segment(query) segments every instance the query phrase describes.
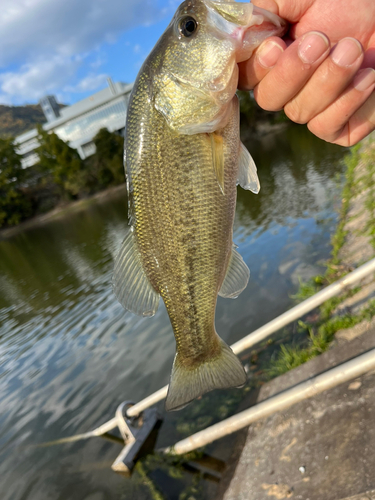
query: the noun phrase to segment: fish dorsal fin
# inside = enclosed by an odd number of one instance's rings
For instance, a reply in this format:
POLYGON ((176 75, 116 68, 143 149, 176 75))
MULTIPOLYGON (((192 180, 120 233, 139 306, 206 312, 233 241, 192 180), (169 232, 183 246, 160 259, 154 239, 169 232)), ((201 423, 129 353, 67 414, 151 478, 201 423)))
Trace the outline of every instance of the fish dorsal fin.
POLYGON ((136 245, 133 232, 129 231, 123 242, 119 253, 115 261, 113 280, 113 289, 116 296, 119 301, 124 308, 140 316, 152 316, 157 312, 159 301, 159 295, 153 288, 146 275, 141 262, 139 251, 136 245))
POLYGON ((243 189, 248 190, 258 195, 260 189, 260 185, 257 173, 257 169, 255 163, 247 149, 241 141, 240 147, 239 162, 239 171, 237 184, 239 184, 243 189))
POLYGON ((210 136, 211 141, 212 157, 214 171, 221 191, 225 195, 224 186, 224 154, 223 141, 223 137, 215 133, 211 133, 210 136))
POLYGON ((220 297, 236 299, 240 293, 246 288, 250 275, 250 271, 248 267, 241 256, 236 250, 234 244, 232 250, 232 251, 226 274, 219 293, 220 297))

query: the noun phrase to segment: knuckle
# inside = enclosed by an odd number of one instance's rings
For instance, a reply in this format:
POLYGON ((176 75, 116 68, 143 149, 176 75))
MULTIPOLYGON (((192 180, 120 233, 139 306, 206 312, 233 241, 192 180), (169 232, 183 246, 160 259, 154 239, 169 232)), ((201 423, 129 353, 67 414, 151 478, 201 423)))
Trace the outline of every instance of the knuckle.
POLYGON ((334 143, 340 145, 344 146, 348 145, 344 143, 345 139, 342 135, 343 127, 340 127, 340 129, 336 129, 332 127, 327 127, 326 120, 318 116, 308 123, 307 126, 310 131, 319 138, 328 142, 334 143))
POLYGON ((260 84, 254 88, 254 96, 257 103, 261 108, 267 111, 276 111, 279 109, 275 107, 273 102, 270 98, 270 94, 268 90, 263 88, 265 87, 260 84))
POLYGON ((306 124, 309 120, 311 118, 308 114, 307 110, 302 106, 298 99, 294 99, 285 105, 284 110, 289 119, 296 123, 301 124, 306 124))
POLYGON ((261 83, 254 88, 254 96, 256 101, 262 109, 264 109, 267 111, 280 111, 283 107, 284 103, 280 102, 280 99, 276 98, 277 93, 272 90, 269 86, 262 85, 263 82, 259 82, 261 83))

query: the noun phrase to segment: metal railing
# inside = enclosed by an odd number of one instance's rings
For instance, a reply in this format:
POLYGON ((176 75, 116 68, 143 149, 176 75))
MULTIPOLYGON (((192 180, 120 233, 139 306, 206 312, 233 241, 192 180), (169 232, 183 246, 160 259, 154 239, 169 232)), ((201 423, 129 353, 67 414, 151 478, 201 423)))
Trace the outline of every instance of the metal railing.
POLYGON ((374 349, 326 372, 301 383, 294 387, 253 406, 246 410, 226 419, 180 441, 173 446, 168 448, 163 451, 180 455, 194 450, 241 429, 260 419, 268 416, 278 411, 284 410, 299 402, 312 397, 318 394, 359 376, 375 368, 375 349, 374 349))
MULTIPOLYGON (((354 284, 367 276, 372 272, 375 272, 375 259, 374 259, 361 266, 341 279, 325 288, 310 298, 297 305, 263 326, 259 328, 231 346, 234 353, 238 354, 258 343, 262 341, 280 329, 314 309, 329 299, 339 294, 346 288, 354 284)), ((167 385, 130 408, 127 412, 129 417, 137 416, 147 408, 157 403, 167 397, 168 385, 167 385)))
MULTIPOLYGON (((247 426, 251 423, 278 411, 289 407, 298 402, 325 391, 375 368, 375 348, 367 353, 323 373, 235 415, 209 427, 161 451, 182 454, 194 450, 247 426)), ((375 272, 375 258, 347 275, 253 332, 231 346, 232 350, 237 354, 264 340, 273 333, 309 312, 355 283, 375 272)), ((116 417, 90 432, 58 440, 47 444, 55 444, 74 441, 102 435, 117 427, 122 428, 122 434, 126 436, 124 420, 127 420, 131 428, 131 419, 137 417, 143 412, 163 399, 167 396, 168 385, 134 405, 127 407, 125 415, 121 411, 116 411, 116 417)), ((111 468, 120 472, 124 472, 126 454, 122 452, 111 468)), ((128 449, 129 445, 124 436, 125 446, 123 451, 128 449)), ((133 436, 129 436, 131 444, 133 436)), ((158 418, 153 415, 154 421, 158 418)))

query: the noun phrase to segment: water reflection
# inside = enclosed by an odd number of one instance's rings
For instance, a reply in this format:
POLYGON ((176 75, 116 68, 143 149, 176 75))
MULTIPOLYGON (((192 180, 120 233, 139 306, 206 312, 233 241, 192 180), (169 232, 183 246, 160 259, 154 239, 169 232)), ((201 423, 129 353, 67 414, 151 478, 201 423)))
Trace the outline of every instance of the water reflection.
MULTIPOLYGON (((1 498, 12 500, 49 498, 54 499, 150 499, 150 489, 137 473, 131 480, 125 480, 110 471, 109 466, 118 454, 118 444, 97 439, 49 448, 35 448, 35 444, 86 431, 112 418, 119 403, 124 400, 139 400, 167 383, 174 354, 172 331, 163 304, 153 319, 139 318, 122 310, 111 290, 111 276, 114 257, 127 229, 125 192, 119 192, 110 199, 90 205, 84 210, 0 241, 0 484, 1 498)), ((320 271, 319 262, 330 254, 329 239, 336 222, 333 207, 339 192, 333 177, 343 169, 339 161, 345 150, 319 141, 301 127, 290 127, 247 144, 257 164, 262 188, 258 197, 239 189, 234 239, 251 270, 251 279, 248 287, 236 301, 219 299, 216 316, 217 330, 227 342, 232 343, 287 309, 291 303, 289 295, 296 290, 299 280, 320 271)), ((167 415, 158 439, 158 446, 169 445, 176 439, 227 415, 238 402, 238 391, 223 391, 209 395, 180 412, 167 415)), ((159 470, 154 479, 168 498, 177 498, 181 487, 173 487, 159 470)), ((184 478, 183 485, 192 480, 184 478)))
POLYGON ((284 225, 287 220, 291 222, 312 212, 316 213, 332 206, 331 196, 337 195, 333 180, 340 171, 336 165, 343 154, 343 148, 338 147, 316 139, 312 134, 302 133, 300 127, 290 126, 278 134, 269 134, 263 139, 245 141, 246 146, 251 152, 257 166, 261 187, 260 193, 255 198, 239 188, 236 215, 237 223, 243 228, 245 237, 255 230, 265 231, 273 224, 279 224, 284 225), (330 184, 324 185, 328 179, 330 184))

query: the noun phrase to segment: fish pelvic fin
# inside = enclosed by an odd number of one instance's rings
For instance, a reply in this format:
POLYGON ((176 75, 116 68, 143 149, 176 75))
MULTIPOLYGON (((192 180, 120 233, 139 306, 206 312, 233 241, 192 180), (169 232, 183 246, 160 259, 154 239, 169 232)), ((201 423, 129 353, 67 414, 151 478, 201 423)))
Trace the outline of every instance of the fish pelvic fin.
POLYGON ((173 366, 165 405, 166 411, 173 411, 182 409, 192 401, 205 393, 215 389, 224 389, 232 387, 241 387, 246 383, 247 377, 244 369, 240 361, 230 348, 222 339, 218 338, 220 345, 220 352, 213 357, 196 363, 191 366, 186 366, 181 359, 178 352, 176 355, 173 366))
POLYGON ((234 243, 232 249, 232 250, 228 266, 224 280, 220 289, 219 294, 222 297, 235 299, 246 287, 248 283, 250 276, 250 271, 248 267, 241 256, 236 250, 234 243))
POLYGON ((239 171, 237 183, 245 190, 249 190, 255 194, 258 194, 260 190, 260 184, 255 163, 249 152, 243 143, 240 144, 239 163, 239 171))

